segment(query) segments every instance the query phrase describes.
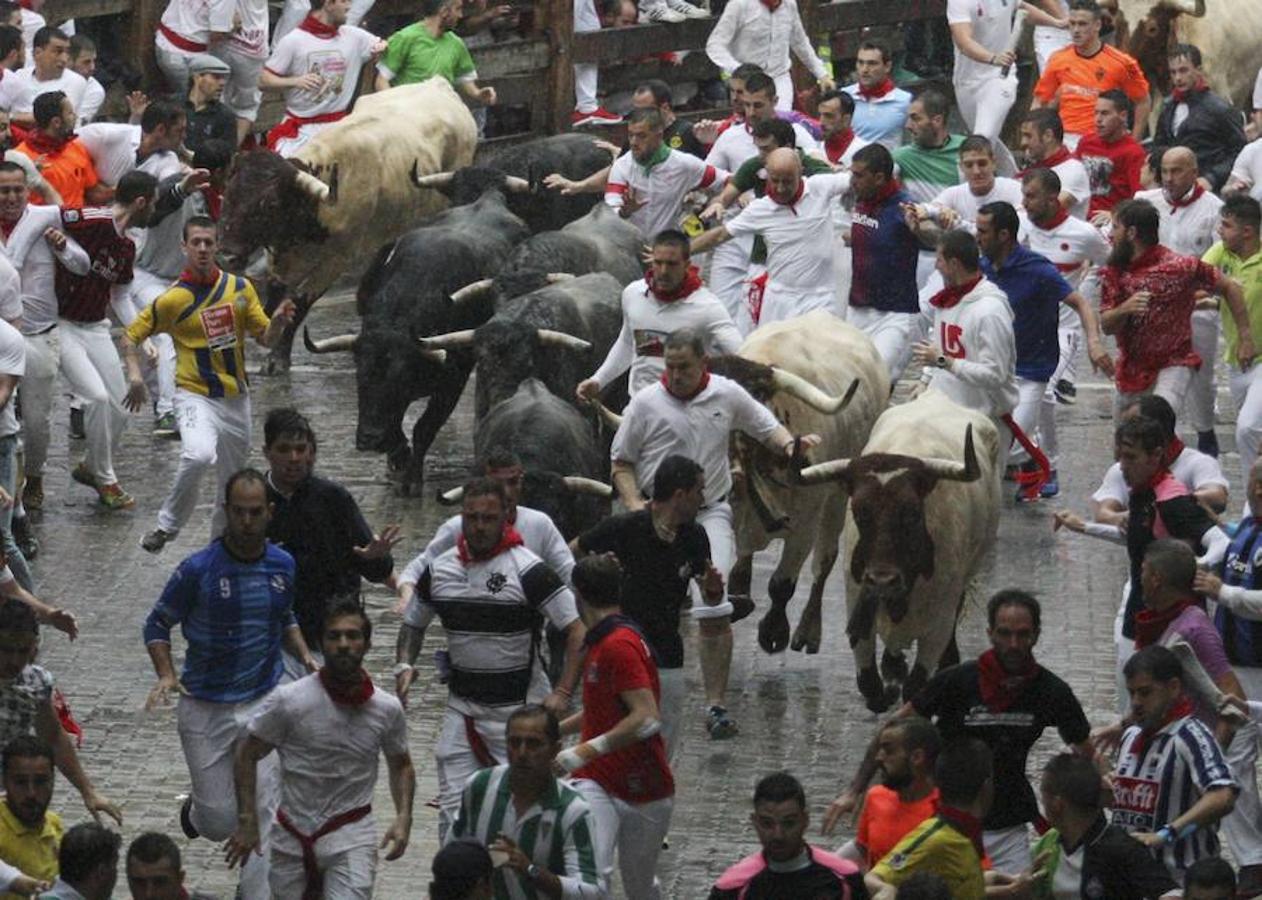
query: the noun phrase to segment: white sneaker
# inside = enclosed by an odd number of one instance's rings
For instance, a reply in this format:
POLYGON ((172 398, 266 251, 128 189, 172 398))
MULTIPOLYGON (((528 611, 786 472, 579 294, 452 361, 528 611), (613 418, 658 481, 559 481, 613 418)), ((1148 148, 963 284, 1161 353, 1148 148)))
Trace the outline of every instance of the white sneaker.
POLYGON ((676 11, 668 7, 664 1, 653 6, 644 14, 643 18, 649 22, 668 23, 677 23, 685 21, 688 17, 684 14, 676 11))
POLYGON ((705 10, 687 0, 665 0, 668 7, 672 10, 682 15, 686 18, 709 18, 710 14, 705 10))

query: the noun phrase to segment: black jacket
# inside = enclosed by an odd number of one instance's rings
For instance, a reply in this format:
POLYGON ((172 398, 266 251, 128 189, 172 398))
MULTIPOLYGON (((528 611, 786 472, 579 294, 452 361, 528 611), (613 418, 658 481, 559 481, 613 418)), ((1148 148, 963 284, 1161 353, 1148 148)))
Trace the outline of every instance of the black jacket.
POLYGON ((375 560, 360 559, 352 549, 369 544, 374 534, 364 519, 355 501, 346 489, 331 481, 312 475, 288 499, 281 495, 268 480, 268 499, 275 506, 267 537, 292 555, 296 564, 294 612, 308 645, 314 649, 320 646, 324 614, 334 600, 359 597, 361 578, 380 583, 385 580, 394 568, 391 556, 375 560))
MULTIPOLYGON (((1083 850, 1081 881, 1081 896, 1087 900, 1154 900, 1176 890, 1178 886, 1164 866, 1151 852, 1121 828, 1108 823, 1102 813, 1079 845, 1083 850)), ((1048 831, 1034 848, 1035 855, 1054 845, 1062 858, 1066 850, 1059 845, 1059 837, 1054 829, 1048 831)), ((1050 886, 1056 872, 1050 870, 1045 879, 1036 884, 1034 895, 1039 900, 1050 897, 1050 886)))
POLYGON ((224 140, 235 148, 237 143, 236 116, 220 102, 212 102, 199 111, 194 110, 192 104, 186 101, 184 105, 187 118, 187 128, 184 143, 189 150, 195 153, 207 139, 224 140))
POLYGON ((1216 193, 1225 185, 1236 157, 1247 141, 1240 112, 1229 103, 1209 90, 1193 92, 1187 96, 1188 116, 1176 132, 1174 128, 1174 117, 1177 104, 1171 96, 1165 99, 1153 140, 1154 155, 1168 147, 1185 146, 1195 154, 1200 172, 1216 193))

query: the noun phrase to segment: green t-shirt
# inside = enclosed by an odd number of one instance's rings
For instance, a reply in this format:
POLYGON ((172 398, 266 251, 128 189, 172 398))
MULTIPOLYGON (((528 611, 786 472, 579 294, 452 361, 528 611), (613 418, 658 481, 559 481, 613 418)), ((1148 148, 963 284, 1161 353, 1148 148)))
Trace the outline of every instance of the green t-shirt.
POLYGON ((962 179, 959 167, 959 148, 965 139, 962 135, 951 135, 942 147, 926 149, 913 143, 900 146, 893 151, 893 159, 899 170, 898 177, 914 202, 923 203, 931 202, 945 188, 961 183, 962 179))
MULTIPOLYGON (((1262 334, 1262 251, 1247 259, 1243 259, 1226 249, 1222 242, 1217 242, 1203 255, 1203 261, 1242 285, 1251 332, 1256 346, 1262 334)), ((1234 317, 1226 313, 1221 316, 1224 339, 1224 358, 1229 365, 1235 366, 1238 340, 1238 331, 1234 317)))
MULTIPOLYGON (((731 183, 742 193, 752 189, 756 197, 761 197, 765 194, 766 186, 765 165, 761 156, 754 156, 742 164, 733 175, 731 183)), ((799 150, 798 154, 803 166, 803 177, 832 172, 832 167, 826 162, 799 150)), ((750 262, 761 265, 766 263, 767 251, 766 245, 761 235, 756 234, 752 247, 750 262)))
POLYGON ((475 65, 463 40, 453 32, 445 32, 438 38, 433 37, 424 23, 417 22, 398 31, 389 38, 387 48, 378 66, 395 86, 420 82, 435 76, 443 76, 455 87, 456 82, 477 77, 475 65))

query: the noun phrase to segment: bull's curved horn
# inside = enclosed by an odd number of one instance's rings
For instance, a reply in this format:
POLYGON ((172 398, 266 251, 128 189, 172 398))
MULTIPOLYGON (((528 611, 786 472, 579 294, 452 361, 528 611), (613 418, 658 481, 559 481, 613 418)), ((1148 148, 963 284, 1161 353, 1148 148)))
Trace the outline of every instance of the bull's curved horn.
POLYGON ((840 397, 831 397, 805 379, 784 369, 773 367, 772 382, 777 391, 782 391, 795 397, 822 414, 834 414, 845 408, 853 398, 860 384, 858 379, 854 380, 844 395, 840 397))
POLYGON ((828 461, 804 468, 798 474, 798 482, 805 485, 810 485, 839 480, 844 477, 851 465, 851 460, 846 458, 828 461))
POLYGON ((355 333, 349 333, 316 341, 310 336, 308 327, 304 326, 303 331, 303 338, 304 344, 309 352, 317 354, 354 350, 359 339, 359 335, 355 333))
POLYGON ((566 272, 554 272, 546 274, 546 280, 548 284, 554 284, 574 279, 577 277, 575 274, 566 272))
POLYGON ((453 304, 460 304, 474 300, 491 291, 494 286, 494 280, 488 278, 473 282, 452 293, 450 298, 453 304))
POLYGON ((427 337, 418 338, 417 342, 423 350, 449 350, 472 346, 474 339, 474 330, 468 329, 427 337))
POLYGON ((322 202, 330 198, 330 186, 306 171, 297 170, 295 180, 296 186, 303 192, 322 202))
POLYGON ((580 351, 588 351, 592 349, 592 343, 567 333, 549 329, 539 328, 536 332, 540 343, 546 346, 553 346, 580 351))
POLYGON ((338 199, 339 185, 339 171, 338 164, 334 163, 331 168, 328 185, 329 187, 328 202, 333 203, 337 203, 338 199))
POLYGON ((566 487, 570 492, 593 495, 608 499, 613 498, 613 490, 611 486, 597 480, 581 476, 566 476, 561 479, 566 487))
POLYGON ((531 190, 531 185, 528 180, 515 176, 505 176, 505 187, 509 192, 516 193, 529 193, 531 190))
POLYGON ((602 402, 598 399, 592 399, 591 401, 603 423, 613 431, 617 431, 621 424, 622 420, 622 416, 612 411, 602 402))
POLYGON ((1206 13, 1206 0, 1163 0, 1159 5, 1168 9, 1188 14, 1194 17, 1204 17, 1206 13))
POLYGON ((442 505, 447 506, 455 505, 461 502, 463 498, 464 488, 461 486, 449 490, 445 492, 439 491, 436 496, 437 502, 442 505))
POLYGON ((974 445, 972 426, 970 422, 966 429, 964 445, 964 462, 934 458, 924 459, 924 468, 935 475, 941 480, 950 480, 968 482, 976 480, 980 475, 980 469, 974 445))
POLYGON ((443 172, 420 176, 418 170, 418 164, 415 160, 409 175, 414 185, 419 188, 441 189, 449 186, 454 176, 454 172, 443 172))
POLYGON ((439 365, 445 364, 447 356, 447 351, 443 349, 434 349, 423 346, 421 346, 418 351, 421 358, 439 365))

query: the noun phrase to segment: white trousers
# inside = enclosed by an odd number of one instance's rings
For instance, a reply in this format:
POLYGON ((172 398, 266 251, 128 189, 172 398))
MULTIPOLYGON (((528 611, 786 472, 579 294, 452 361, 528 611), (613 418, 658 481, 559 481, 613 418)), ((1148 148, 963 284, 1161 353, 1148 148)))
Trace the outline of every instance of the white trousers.
POLYGON ((1120 715, 1124 716, 1132 710, 1123 670, 1126 663, 1135 652, 1134 640, 1123 635, 1124 618, 1127 600, 1130 590, 1130 582, 1128 578, 1122 588, 1120 602, 1114 623, 1114 638, 1116 654, 1116 668, 1115 673, 1117 692, 1117 707, 1120 715))
POLYGON ((982 135, 990 140, 994 149, 997 175, 1011 178, 1017 171, 1015 160, 1000 136, 1007 116, 1016 99, 1018 85, 1015 65, 1014 65, 1005 79, 997 66, 992 77, 953 81, 959 111, 969 129, 969 133, 982 135))
POLYGON ((1215 415, 1215 362, 1217 357, 1220 315, 1217 310, 1195 310, 1191 316, 1193 348, 1202 359, 1202 365, 1192 376, 1186 399, 1186 424, 1199 433, 1213 430, 1215 415))
MULTIPOLYGON (((160 416, 174 411, 176 357, 173 339, 167 334, 153 334, 150 339, 158 354, 157 365, 149 365, 146 360, 143 364, 146 386, 154 402, 156 414, 160 416)), ((130 298, 137 314, 171 286, 171 280, 140 269, 135 269, 130 298)), ((130 321, 122 324, 129 325, 130 321)))
POLYGON ((992 862, 994 871, 1014 875, 1028 870, 1031 865, 1030 847, 1027 824, 1022 824, 999 830, 987 830, 983 832, 983 845, 992 862))
MULTIPOLYGON (((446 708, 439 737, 434 750, 439 791, 439 840, 443 843, 459 812, 463 790, 469 778, 483 767, 478 760, 468 742, 464 715, 450 708, 446 708)), ((497 763, 507 762, 506 721, 474 720, 474 727, 497 763)))
MULTIPOLYGON (((1242 475, 1246 481, 1249 473, 1262 445, 1262 386, 1262 366, 1255 362, 1249 369, 1243 372, 1233 366, 1229 384, 1232 400, 1237 412, 1236 433, 1237 448, 1240 455, 1242 475)), ((1262 700, 1262 693, 1257 697, 1262 700)))
POLYGON ((589 779, 577 779, 572 784, 588 802, 594 827, 594 845, 597 868, 603 885, 608 889, 612 877, 614 857, 616 851, 625 896, 637 900, 660 900, 662 893, 656 874, 657 863, 663 840, 668 833, 674 798, 666 798, 642 804, 630 804, 609 794, 597 783, 589 779))
POLYGON ((777 111, 788 111, 792 109, 795 96, 795 92, 790 69, 773 78, 777 94, 777 100, 775 106, 777 111))
POLYGON ((681 668, 663 668, 658 670, 661 693, 659 707, 659 713, 662 726, 661 733, 665 746, 668 763, 673 767, 676 754, 681 744, 682 735, 681 731, 682 715, 686 694, 685 670, 681 668))
MULTIPOLYGON (((191 781, 192 800, 189 817, 201 836, 213 842, 224 842, 237 827, 237 812, 233 768, 236 745, 245 737, 247 723, 266 697, 245 703, 217 703, 181 696, 177 707, 178 730, 191 781)), ((267 897, 270 831, 279 802, 279 773, 277 756, 274 752, 257 763, 256 803, 262 856, 251 853, 241 873, 241 889, 243 897, 267 897)))
MULTIPOLYGON (((265 60, 244 54, 225 42, 211 48, 209 52, 227 64, 230 71, 221 100, 222 104, 240 119, 255 122, 261 102, 261 93, 259 81, 265 60)), ((348 73, 348 77, 355 77, 356 73, 348 73)))
POLYGON ((1039 73, 1044 70, 1048 61, 1053 53, 1070 44, 1069 30, 1044 26, 1035 26, 1033 34, 1033 41, 1039 73))
POLYGON ((695 582, 690 584, 690 593, 693 603, 690 613, 696 619, 719 618, 732 615, 734 608, 726 594, 728 576, 735 561, 735 540, 731 505, 725 501, 704 506, 698 513, 696 521, 705 531, 710 544, 711 562, 723 578, 725 587, 723 601, 713 605, 706 604, 695 582))
MULTIPOLYGON (((273 53, 277 44, 284 36, 298 26, 312 10, 309 0, 286 0, 283 9, 273 31, 271 42, 273 53)), ((374 5, 375 0, 353 0, 347 19, 347 24, 357 27, 374 5)))
MULTIPOLYGON (((372 843, 335 853, 321 853, 321 841, 317 841, 314 850, 322 876, 322 900, 371 900, 378 858, 377 849, 372 843)), ((307 881, 300 849, 295 840, 276 825, 270 861, 270 873, 269 882, 272 900, 302 900, 307 881), (297 852, 286 852, 278 846, 282 840, 297 852)))
POLYGON ((790 320, 819 308, 836 315, 834 284, 835 278, 830 272, 826 287, 812 290, 779 286, 769 278, 765 289, 758 325, 762 326, 773 322, 790 320))
POLYGON ((171 92, 182 96, 186 94, 190 87, 190 66, 194 53, 182 50, 171 45, 162 34, 158 33, 155 37, 155 60, 167 82, 171 92))
POLYGON ((851 307, 847 309, 847 321, 867 335, 873 342, 881 358, 886 364, 891 386, 899 380, 911 357, 912 347, 918 333, 918 313, 887 312, 866 307, 851 307))
POLYGON ((181 437, 181 455, 174 483, 159 512, 158 527, 169 533, 176 533, 187 523, 195 508, 202 479, 207 470, 214 466, 217 473, 215 496, 213 500, 212 535, 219 535, 224 528, 223 491, 229 478, 244 466, 249 454, 251 436, 250 401, 248 394, 213 399, 178 388, 175 399, 175 409, 181 437))
POLYGON ((750 259, 753 241, 752 235, 741 235, 721 244, 710 253, 708 285, 713 293, 719 298, 738 327, 743 323, 751 323, 747 305, 748 289, 747 281, 750 276, 750 259))
POLYGON ((1131 393, 1118 392, 1114 399, 1114 420, 1117 421, 1122 409, 1138 398, 1150 394, 1155 394, 1166 399, 1174 410, 1181 410, 1195 370, 1187 366, 1171 366, 1160 370, 1156 380, 1147 390, 1131 393))
POLYGON ((1053 385, 1061 379, 1073 384, 1076 378, 1076 369, 1078 353, 1084 339, 1084 335, 1080 319, 1072 308, 1062 304, 1059 318, 1058 329, 1059 359, 1056 371, 1050 380, 1053 385))
MULTIPOLYGON (((597 96, 599 67, 594 64, 582 64, 573 66, 576 100, 575 109, 583 113, 591 112, 598 108, 597 96)), ((601 30, 601 23, 596 8, 595 0, 574 0, 574 19, 573 26, 575 33, 583 33, 601 30)), ((645 235, 647 240, 653 236, 645 235)))
MULTIPOLYGON (((1041 433, 1042 420, 1045 413, 1044 397, 1047 389, 1047 382, 1030 380, 1017 376, 1018 402, 1012 413, 1013 420, 1027 436, 1042 448, 1043 444, 1041 433)), ((1030 459, 1029 455, 1021 445, 1014 440, 1011 445, 1008 457, 1008 463, 1014 463, 1030 459)))
POLYGON ((75 393, 83 402, 86 441, 85 468, 100 484, 112 484, 117 482, 113 466, 113 456, 118 452, 127 421, 127 413, 122 403, 126 393, 126 384, 119 355, 106 320, 85 324, 62 319, 57 330, 60 334, 60 368, 67 381, 75 386, 75 393))
MULTIPOLYGON (((1221 832, 1238 866, 1262 864, 1262 802, 1259 798, 1256 770, 1259 734, 1256 723, 1250 721, 1237 731, 1231 743, 1224 751, 1224 757, 1233 776, 1241 789, 1232 812, 1222 820, 1221 832)), ((1245 668, 1237 666, 1237 673, 1245 668)), ((1249 694, 1254 698, 1261 695, 1249 694)))

